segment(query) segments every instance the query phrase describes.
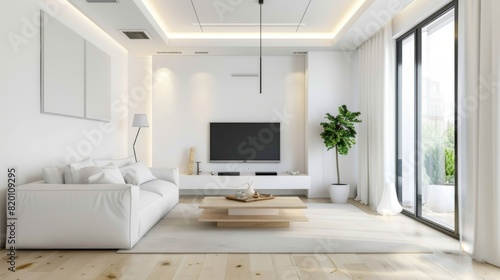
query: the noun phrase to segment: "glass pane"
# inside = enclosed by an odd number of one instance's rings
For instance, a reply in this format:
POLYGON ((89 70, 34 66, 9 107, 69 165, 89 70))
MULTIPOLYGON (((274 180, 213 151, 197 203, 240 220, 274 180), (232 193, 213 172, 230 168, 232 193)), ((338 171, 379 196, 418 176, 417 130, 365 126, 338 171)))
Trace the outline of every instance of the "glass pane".
POLYGON ((401 94, 399 100, 399 137, 398 142, 400 146, 398 150, 399 155, 400 175, 402 203, 403 208, 415 214, 415 123, 415 46, 414 35, 412 35, 402 41, 402 54, 401 77, 401 94))
POLYGON ((455 105, 455 35, 454 10, 452 10, 422 28, 422 82, 420 116, 421 142, 420 140, 421 159, 420 163, 422 188, 422 217, 426 218, 450 229, 454 230, 455 164, 455 129, 454 125, 455 105))

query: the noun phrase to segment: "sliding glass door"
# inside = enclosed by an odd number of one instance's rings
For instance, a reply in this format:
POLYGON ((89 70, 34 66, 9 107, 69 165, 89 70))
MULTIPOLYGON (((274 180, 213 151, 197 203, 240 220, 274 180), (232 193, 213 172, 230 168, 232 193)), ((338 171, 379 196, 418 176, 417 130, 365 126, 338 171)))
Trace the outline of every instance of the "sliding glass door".
POLYGON ((456 30, 455 3, 451 3, 440 11, 397 40, 397 81, 398 101, 397 152, 398 196, 406 214, 457 237, 457 218, 456 169, 456 53, 456 30))

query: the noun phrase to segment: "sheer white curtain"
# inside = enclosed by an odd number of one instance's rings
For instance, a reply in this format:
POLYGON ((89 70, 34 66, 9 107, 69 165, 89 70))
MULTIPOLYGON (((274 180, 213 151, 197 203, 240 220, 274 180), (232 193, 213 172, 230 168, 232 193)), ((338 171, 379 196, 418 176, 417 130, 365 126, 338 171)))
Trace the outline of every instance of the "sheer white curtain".
POLYGON ((461 240, 464 249, 472 253, 475 260, 488 262, 495 265, 500 266, 500 116, 500 101, 499 97, 500 71, 500 0, 459 0, 459 82, 458 86, 459 102, 459 125, 458 129, 459 137, 459 163, 458 168, 460 193, 461 240))
POLYGON ((362 203, 370 205, 373 209, 377 208, 382 200, 384 188, 392 192, 392 200, 384 200, 384 202, 391 201, 390 205, 380 205, 389 212, 401 212, 400 205, 395 200, 395 168, 394 164, 395 158, 395 133, 394 56, 395 43, 392 37, 391 22, 387 25, 359 48, 359 69, 360 73, 359 82, 359 106, 362 122, 358 127, 358 157, 359 162, 358 181, 358 195, 355 199, 362 203))

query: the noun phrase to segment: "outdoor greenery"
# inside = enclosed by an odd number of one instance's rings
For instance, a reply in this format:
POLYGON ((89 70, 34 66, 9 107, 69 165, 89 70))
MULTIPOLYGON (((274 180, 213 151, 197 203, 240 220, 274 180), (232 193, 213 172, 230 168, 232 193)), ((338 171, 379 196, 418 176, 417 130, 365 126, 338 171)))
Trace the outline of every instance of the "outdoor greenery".
POLYGON ((356 143, 355 140, 356 134, 355 123, 359 123, 362 121, 358 119, 360 112, 350 112, 345 105, 343 105, 338 108, 338 116, 333 116, 327 112, 325 118, 329 121, 320 123, 324 130, 320 135, 324 141, 324 143, 328 150, 335 148, 336 152, 336 162, 337 180, 337 184, 340 184, 340 176, 338 158, 338 154, 347 155, 350 148, 356 143))
POLYGON ((452 123, 448 123, 445 131, 443 132, 430 126, 426 126, 423 130, 424 134, 423 136, 424 154, 424 166, 425 170, 424 179, 424 184, 440 185, 447 184, 454 184, 455 172, 455 158, 454 135, 454 127, 452 123))

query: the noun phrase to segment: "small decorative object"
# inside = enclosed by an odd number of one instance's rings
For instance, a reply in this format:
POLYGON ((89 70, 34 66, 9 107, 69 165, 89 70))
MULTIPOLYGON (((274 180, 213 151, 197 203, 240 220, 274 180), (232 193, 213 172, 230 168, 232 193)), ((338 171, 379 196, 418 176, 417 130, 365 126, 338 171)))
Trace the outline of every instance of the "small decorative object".
POLYGON ((327 113, 325 117, 329 122, 320 123, 324 130, 320 135, 324 141, 324 143, 328 150, 335 148, 336 156, 337 184, 331 184, 329 190, 332 202, 335 203, 345 203, 349 195, 349 185, 340 183, 340 174, 339 169, 338 154, 347 155, 350 148, 356 143, 355 140, 356 134, 355 123, 359 123, 362 121, 358 119, 360 112, 350 112, 345 105, 341 105, 338 109, 339 112, 337 116, 332 116, 331 114, 327 113))
POLYGON ((194 170, 195 156, 195 148, 193 147, 190 148, 188 163, 187 175, 193 175, 194 170))
POLYGON ((229 195, 225 196, 226 199, 231 200, 242 202, 254 202, 258 201, 274 199, 275 197, 274 195, 270 194, 264 194, 258 193, 258 197, 255 197, 255 194, 253 197, 249 197, 251 198, 245 196, 244 191, 242 197, 239 197, 238 194, 240 192, 238 192, 234 195, 229 195))
POLYGON ((200 165, 201 162, 197 161, 196 163, 197 167, 197 170, 196 175, 200 175, 201 174, 200 165))
POLYGON ((239 199, 246 199, 246 196, 244 191, 237 191, 235 195, 236 198, 239 199))
POLYGON ((287 173, 290 175, 298 175, 301 173, 298 171, 288 171, 287 173))
POLYGON ((255 192, 252 186, 252 182, 246 184, 248 185, 248 186, 245 192, 246 197, 248 198, 252 198, 255 193, 255 192))
POLYGON ((209 174, 214 175, 215 175, 215 172, 213 171, 209 174))

